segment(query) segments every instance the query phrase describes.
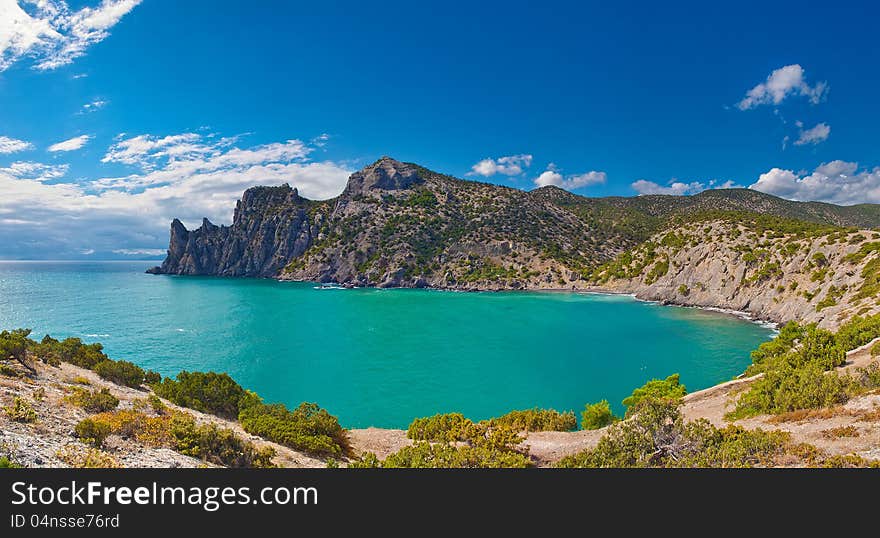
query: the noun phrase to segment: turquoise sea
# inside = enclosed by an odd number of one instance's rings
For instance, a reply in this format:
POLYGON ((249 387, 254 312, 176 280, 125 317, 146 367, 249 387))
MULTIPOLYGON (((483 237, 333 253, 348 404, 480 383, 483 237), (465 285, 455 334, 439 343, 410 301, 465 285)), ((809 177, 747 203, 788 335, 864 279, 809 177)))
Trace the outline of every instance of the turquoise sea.
POLYGON ((324 289, 308 283, 283 283, 270 280, 156 276, 143 273, 153 262, 0 262, 0 328, 32 327, 36 339, 47 333, 57 337, 77 336, 88 342, 101 341, 112 358, 129 360, 171 376, 184 369, 224 371, 268 401, 295 405, 303 401, 315 401, 339 417, 344 427, 404 427, 415 417, 456 410, 476 420, 534 406, 580 411, 585 403, 605 398, 621 413, 621 399, 649 379, 678 372, 691 392, 739 375, 749 363, 749 352, 772 335, 770 329, 726 314, 640 302, 625 296, 566 293, 503 292, 465 293, 420 290, 324 289))

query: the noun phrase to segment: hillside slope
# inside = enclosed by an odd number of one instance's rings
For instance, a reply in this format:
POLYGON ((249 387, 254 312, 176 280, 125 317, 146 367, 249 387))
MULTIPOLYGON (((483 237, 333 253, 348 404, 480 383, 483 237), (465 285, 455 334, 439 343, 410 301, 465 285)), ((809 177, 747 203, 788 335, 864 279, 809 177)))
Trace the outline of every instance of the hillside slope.
POLYGON ((594 270, 676 222, 715 217, 740 218, 731 211, 765 214, 824 225, 869 228, 880 226, 880 205, 841 207, 828 204, 793 202, 745 189, 707 191, 694 196, 661 196, 585 198, 551 186, 529 192, 441 175, 419 166, 384 158, 352 175, 341 196, 322 202, 308 201, 288 186, 250 188, 238 203, 232 226, 216 226, 205 220, 200 228, 189 231, 176 219, 172 224, 168 258, 151 273, 169 274, 275 277, 283 279, 333 282, 351 286, 430 287, 462 289, 533 289, 589 287, 594 270))
POLYGON ((852 316, 879 313, 880 307, 880 233, 869 231, 830 231, 808 226, 789 228, 769 228, 748 219, 737 222, 721 220, 683 224, 655 235, 648 241, 619 257, 596 272, 597 284, 607 289, 635 294, 642 299, 706 307, 717 307, 749 312, 758 318, 779 322, 793 320, 818 323, 824 328, 833 328, 852 316))

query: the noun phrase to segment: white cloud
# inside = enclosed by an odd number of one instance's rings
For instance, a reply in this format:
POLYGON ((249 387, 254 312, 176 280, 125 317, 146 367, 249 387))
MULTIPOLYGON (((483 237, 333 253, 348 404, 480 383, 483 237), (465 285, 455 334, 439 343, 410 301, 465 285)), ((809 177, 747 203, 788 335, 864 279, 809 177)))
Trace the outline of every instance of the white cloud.
POLYGON ((707 189, 706 184, 701 182, 694 182, 686 183, 674 180, 664 186, 654 182, 642 179, 632 183, 631 186, 639 195, 662 194, 673 195, 685 195, 694 194, 707 189))
POLYGON ((757 85, 748 91, 746 95, 736 106, 742 111, 766 104, 778 105, 787 97, 791 95, 799 95, 807 97, 813 105, 819 103, 827 92, 828 86, 826 82, 818 82, 812 86, 806 83, 803 68, 798 64, 793 64, 776 69, 767 77, 766 81, 757 85))
POLYGON ((818 144, 824 141, 829 137, 831 130, 830 126, 823 122, 818 124, 812 128, 804 130, 802 122, 798 122, 798 127, 801 127, 799 137, 794 143, 795 145, 818 144))
POLYGON ((309 155, 313 148, 297 140, 261 145, 239 147, 229 139, 206 134, 194 137, 178 135, 156 137, 145 135, 121 139, 108 150, 105 160, 118 164, 133 163, 134 170, 127 176, 87 180, 46 182, 23 174, 25 166, 19 165, 15 174, 9 169, 0 169, 0 252, 3 257, 78 257, 83 249, 94 249, 98 257, 116 250, 163 250, 167 246, 169 222, 176 217, 192 228, 198 226, 204 216, 218 224, 229 224, 236 203, 245 189, 257 185, 276 185, 287 182, 304 196, 315 199, 329 199, 342 191, 352 170, 339 163, 310 160, 309 155), (188 150, 186 144, 206 149, 188 150), (141 167, 140 160, 145 158, 148 166, 141 167))
POLYGON ((81 114, 94 112, 106 106, 109 103, 105 100, 98 99, 83 105, 79 113, 81 114))
POLYGON ((749 188, 789 199, 803 201, 822 201, 844 205, 863 203, 880 203, 880 167, 860 170, 857 163, 837 160, 821 164, 809 175, 779 168, 774 168, 763 174, 749 188))
POLYGON ((140 248, 136 248, 132 249, 114 249, 112 252, 115 254, 130 256, 158 256, 167 254, 167 249, 140 248))
POLYGON ((23 58, 31 58, 36 69, 45 70, 54 69, 71 63, 75 59, 84 55, 88 47, 107 38, 111 29, 142 0, 102 0, 99 5, 72 10, 64 0, 31 0, 24 3, 27 11, 15 0, 0 0, 0 71, 4 70, 23 58))
POLYGON ((31 143, 24 141, 4 136, 0 136, 0 154, 8 154, 32 149, 35 147, 31 143))
POLYGON ((125 139, 121 139, 113 145, 102 159, 104 163, 114 162, 140 166, 142 168, 148 169, 154 167, 154 161, 173 155, 200 154, 210 153, 210 148, 196 143, 202 139, 201 135, 194 133, 185 133, 161 137, 150 135, 140 135, 125 139))
POLYGON ((65 176, 69 167, 66 163, 61 165, 39 163, 28 161, 17 161, 5 168, 0 168, 0 175, 4 174, 12 177, 30 179, 40 182, 58 179, 65 176))
POLYGON ((541 173, 534 181, 536 187, 555 186, 568 190, 572 190, 588 186, 605 183, 607 179, 606 173, 599 171, 592 171, 580 174, 564 176, 559 172, 554 164, 550 163, 547 170, 541 173))
POLYGON ((89 135, 81 135, 51 145, 47 148, 49 152, 65 152, 74 151, 82 148, 93 137, 89 135))
POLYGON ((474 165, 468 175, 478 175, 488 177, 497 174, 512 176, 523 174, 524 169, 529 167, 534 157, 529 154, 520 154, 518 155, 504 156, 496 159, 488 158, 482 160, 474 165))

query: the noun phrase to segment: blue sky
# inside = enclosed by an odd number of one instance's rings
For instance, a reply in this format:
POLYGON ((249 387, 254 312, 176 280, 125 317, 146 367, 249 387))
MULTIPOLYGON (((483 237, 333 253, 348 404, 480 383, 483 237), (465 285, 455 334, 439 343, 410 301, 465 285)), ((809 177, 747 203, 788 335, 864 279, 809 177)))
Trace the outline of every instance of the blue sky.
POLYGON ((645 3, 535 2, 325 3, 142 0, 0 1, 0 258, 156 256, 166 248, 168 223, 176 215, 192 226, 204 216, 228 224, 235 200, 248 185, 289 182, 309 197, 326 198, 339 193, 349 173, 385 154, 453 175, 523 188, 554 184, 591 197, 660 192, 690 194, 709 187, 747 186, 789 198, 840 203, 880 202, 878 73, 877 7, 840 2, 819 11, 800 3, 645 3))

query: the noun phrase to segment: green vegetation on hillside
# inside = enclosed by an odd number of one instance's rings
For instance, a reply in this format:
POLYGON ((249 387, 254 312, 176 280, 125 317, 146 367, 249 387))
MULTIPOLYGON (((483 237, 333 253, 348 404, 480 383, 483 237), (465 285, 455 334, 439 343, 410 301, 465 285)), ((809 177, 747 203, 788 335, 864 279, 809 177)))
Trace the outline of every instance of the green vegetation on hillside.
POLYGON ((593 404, 587 404, 581 415, 581 429, 586 430, 596 430, 608 426, 621 419, 613 415, 608 400, 602 400, 593 404))
POLYGON ((680 383, 680 375, 675 373, 662 380, 654 378, 641 387, 634 389, 631 395, 621 402, 627 407, 627 417, 631 415, 634 410, 638 408, 639 404, 647 400, 671 400, 676 401, 686 395, 686 387, 680 383))
POLYGON ((766 413, 777 414, 803 409, 827 407, 846 402, 851 396, 875 387, 876 380, 870 371, 860 371, 856 377, 831 371, 845 362, 846 352, 868 343, 880 336, 880 314, 869 317, 855 317, 840 327, 836 333, 817 328, 815 324, 802 325, 792 322, 785 325, 775 339, 762 345, 752 353, 753 364, 745 372, 750 375, 763 373, 739 399, 729 418, 739 418, 766 413))
POLYGON ((556 466, 564 468, 587 467, 748 467, 773 464, 774 459, 791 449, 788 434, 781 432, 765 432, 761 430, 746 430, 733 426, 723 429, 716 428, 704 419, 686 422, 682 416, 677 402, 669 399, 646 398, 640 401, 631 411, 629 419, 611 426, 608 432, 600 440, 596 447, 562 459, 556 466))

